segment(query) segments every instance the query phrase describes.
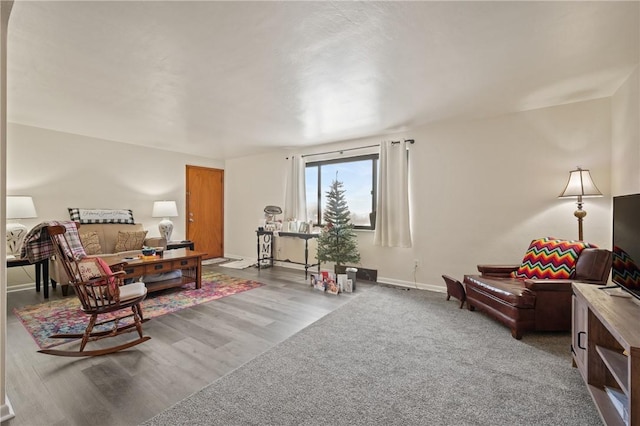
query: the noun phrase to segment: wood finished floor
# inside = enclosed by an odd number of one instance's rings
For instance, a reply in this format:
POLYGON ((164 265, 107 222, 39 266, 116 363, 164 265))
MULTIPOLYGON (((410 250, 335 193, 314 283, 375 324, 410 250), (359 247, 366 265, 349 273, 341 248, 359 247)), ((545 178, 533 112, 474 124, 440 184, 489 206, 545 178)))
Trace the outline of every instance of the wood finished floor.
MULTIPOLYGON (((7 325, 8 345, 6 359, 7 394, 16 414, 15 418, 2 422, 2 426, 74 425, 137 425, 254 358, 355 297, 359 293, 335 295, 324 294, 311 289, 304 280, 304 272, 280 267, 258 270, 254 268, 238 270, 212 265, 205 269, 262 282, 265 286, 150 320, 144 326, 145 334, 151 336, 151 340, 119 353, 93 358, 64 358, 36 353, 38 347, 12 311, 16 307, 43 302, 43 296, 33 291, 8 293, 7 325)), ((118 339, 124 341, 128 337, 120 336, 100 342, 110 346, 118 339)), ((60 288, 50 291, 51 300, 62 297, 60 288)), ((358 293, 372 286, 359 282, 358 293)))

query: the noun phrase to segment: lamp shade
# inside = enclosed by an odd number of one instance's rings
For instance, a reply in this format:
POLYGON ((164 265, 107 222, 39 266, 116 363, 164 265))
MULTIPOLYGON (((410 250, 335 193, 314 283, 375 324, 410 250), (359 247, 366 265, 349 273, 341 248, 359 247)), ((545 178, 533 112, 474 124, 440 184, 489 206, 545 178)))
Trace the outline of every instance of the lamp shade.
POLYGON ((177 206, 175 201, 155 201, 153 207, 152 213, 152 217, 160 217, 164 218, 173 217, 177 217, 178 213, 177 206))
POLYGON ((575 170, 570 171, 569 179, 565 188, 559 196, 560 197, 595 197, 602 196, 602 194, 596 186, 591 178, 589 170, 584 170, 579 167, 575 170))
POLYGON ((37 216, 35 207, 33 200, 31 196, 7 196, 6 203, 6 219, 19 219, 36 218, 37 216))

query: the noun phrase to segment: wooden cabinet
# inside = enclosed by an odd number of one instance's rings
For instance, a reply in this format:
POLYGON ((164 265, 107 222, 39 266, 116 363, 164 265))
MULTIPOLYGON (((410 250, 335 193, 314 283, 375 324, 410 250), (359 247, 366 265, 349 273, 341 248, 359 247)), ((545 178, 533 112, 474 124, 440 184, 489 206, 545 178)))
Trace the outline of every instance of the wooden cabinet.
POLYGON ((603 421, 608 425, 640 425, 640 330, 637 324, 640 319, 640 306, 636 299, 612 296, 591 284, 574 283, 572 346, 574 362, 579 369, 603 421), (612 398, 611 394, 621 394, 622 403, 615 403, 621 399, 612 398), (628 415, 628 424, 622 417, 628 415), (620 415, 620 411, 628 413, 620 415), (582 349, 586 344, 586 350, 582 349))
POLYGON ((587 304, 578 299, 575 293, 572 298, 572 344, 571 348, 575 364, 584 379, 586 380, 587 374, 587 353, 588 311, 587 304))

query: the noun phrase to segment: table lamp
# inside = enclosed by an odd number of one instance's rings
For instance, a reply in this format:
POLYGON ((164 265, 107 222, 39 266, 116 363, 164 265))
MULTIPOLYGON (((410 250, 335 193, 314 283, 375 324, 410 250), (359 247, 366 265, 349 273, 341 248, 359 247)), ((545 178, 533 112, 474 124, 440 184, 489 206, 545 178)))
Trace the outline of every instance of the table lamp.
POLYGON ((595 185, 590 175, 589 170, 585 170, 578 167, 576 168, 578 169, 570 171, 569 179, 564 190, 559 196, 558 198, 577 197, 577 203, 578 209, 574 212, 574 216, 578 219, 578 240, 583 241, 583 220, 587 213, 582 209, 583 205, 583 197, 601 197, 602 194, 595 185))
POLYGON ((157 218, 159 217, 163 218, 158 225, 160 234, 168 243, 170 240, 174 225, 169 218, 178 216, 177 206, 175 201, 155 201, 153 206, 152 217, 157 218))
POLYGON ((6 225, 6 236, 8 253, 14 255, 18 255, 23 241, 27 233, 27 227, 17 221, 21 219, 36 218, 37 216, 34 204, 31 196, 7 196, 6 201, 6 217, 9 221, 6 225))

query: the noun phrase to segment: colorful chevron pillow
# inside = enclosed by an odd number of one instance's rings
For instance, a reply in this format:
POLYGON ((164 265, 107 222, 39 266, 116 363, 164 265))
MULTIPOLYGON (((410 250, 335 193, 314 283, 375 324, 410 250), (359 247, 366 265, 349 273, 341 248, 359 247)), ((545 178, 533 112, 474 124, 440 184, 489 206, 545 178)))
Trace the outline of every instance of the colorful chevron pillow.
POLYGON ((581 241, 573 241, 557 239, 549 237, 533 240, 524 256, 521 266, 515 271, 511 275, 516 278, 533 279, 570 279, 574 272, 577 259, 583 249, 589 247, 595 247, 594 245, 581 241))
POLYGON ((615 283, 624 285, 626 287, 635 289, 640 288, 640 270, 631 257, 624 250, 617 246, 614 246, 612 253, 613 257, 612 276, 612 281, 615 283))

